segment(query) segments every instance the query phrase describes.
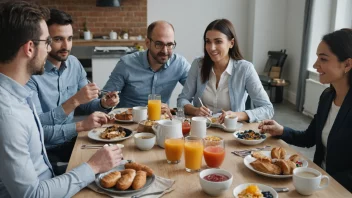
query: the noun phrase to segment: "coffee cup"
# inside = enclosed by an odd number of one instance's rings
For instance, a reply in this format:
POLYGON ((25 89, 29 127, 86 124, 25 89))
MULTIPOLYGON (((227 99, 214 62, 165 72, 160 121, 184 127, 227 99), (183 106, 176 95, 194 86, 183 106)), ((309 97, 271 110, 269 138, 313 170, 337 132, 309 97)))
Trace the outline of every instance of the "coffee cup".
POLYGON ((193 117, 191 120, 191 126, 190 135, 193 136, 203 138, 206 136, 207 124, 207 118, 203 117, 193 117))
POLYGON ((147 107, 139 106, 135 107, 133 107, 132 110, 133 121, 137 123, 138 123, 143 120, 146 120, 148 118, 147 107))
POLYGON ((224 124, 227 129, 236 129, 237 125, 238 118, 237 116, 227 115, 224 120, 224 124))
POLYGON ((316 190, 318 190, 326 188, 329 184, 329 177, 325 175, 323 175, 317 170, 312 168, 304 167, 298 167, 293 170, 293 184, 295 187, 297 192, 303 195, 309 195, 313 194, 316 190), (322 186, 320 185, 322 180, 326 179, 326 181, 322 186))

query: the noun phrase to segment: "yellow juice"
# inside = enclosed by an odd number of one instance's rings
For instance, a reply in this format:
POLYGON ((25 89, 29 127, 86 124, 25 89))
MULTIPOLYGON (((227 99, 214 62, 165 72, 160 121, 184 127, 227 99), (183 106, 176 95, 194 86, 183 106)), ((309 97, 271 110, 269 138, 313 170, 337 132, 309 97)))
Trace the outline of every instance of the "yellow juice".
POLYGON ((148 100, 148 119, 151 120, 160 120, 161 118, 161 100, 148 100))
POLYGON ((192 170, 197 170, 201 169, 202 160, 203 152, 203 144, 200 142, 186 142, 185 145, 185 167, 192 170))
POLYGON ((166 156, 168 161, 172 161, 173 162, 177 161, 181 159, 184 147, 184 140, 182 139, 166 139, 165 142, 165 150, 166 156))

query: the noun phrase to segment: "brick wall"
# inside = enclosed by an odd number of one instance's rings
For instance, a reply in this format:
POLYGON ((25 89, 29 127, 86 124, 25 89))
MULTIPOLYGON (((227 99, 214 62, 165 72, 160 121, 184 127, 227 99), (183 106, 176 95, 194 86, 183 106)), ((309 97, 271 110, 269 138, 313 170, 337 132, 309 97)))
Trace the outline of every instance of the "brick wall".
POLYGON ((140 35, 145 36, 147 31, 147 0, 121 0, 121 7, 96 7, 96 0, 30 0, 50 8, 54 8, 62 10, 68 13, 73 17, 74 23, 73 25, 74 33, 77 37, 78 30, 83 30, 83 24, 86 19, 88 29, 96 36, 108 35, 111 30, 115 31, 119 34, 123 30, 127 30, 130 36, 135 36, 140 35))

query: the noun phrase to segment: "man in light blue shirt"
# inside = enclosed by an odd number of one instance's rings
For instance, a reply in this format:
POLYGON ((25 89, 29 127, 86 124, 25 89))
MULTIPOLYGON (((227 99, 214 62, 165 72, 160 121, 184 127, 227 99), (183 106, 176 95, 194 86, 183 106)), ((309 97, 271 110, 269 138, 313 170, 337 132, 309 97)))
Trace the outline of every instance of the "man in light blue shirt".
MULTIPOLYGON (((44 137, 42 127, 31 98, 31 92, 24 88, 24 86, 32 75, 39 75, 44 73, 44 64, 47 54, 51 49, 50 45, 51 41, 45 19, 49 18, 49 10, 43 7, 31 3, 15 1, 1 4, 0 9, 0 42, 0 95, 1 95, 0 106, 0 197, 52 197, 56 198, 61 197, 70 197, 95 180, 95 174, 107 171, 121 163, 122 151, 116 146, 106 147, 97 151, 87 162, 75 168, 69 172, 58 177, 54 177, 53 170, 49 162, 44 145, 44 137)), ((102 116, 102 123, 107 121, 106 117, 102 116)))
MULTIPOLYGON (((146 44, 149 50, 142 52, 135 52, 135 53, 123 56, 112 72, 103 90, 120 91, 120 102, 117 107, 123 107, 146 106, 147 104, 149 94, 160 94, 161 96, 162 103, 168 103, 171 95, 178 81, 183 85, 185 83, 190 67, 190 65, 183 56, 173 53, 176 43, 174 39, 174 31, 173 27, 170 23, 163 21, 156 21, 148 26, 146 44)), ((167 104, 162 104, 162 111, 167 111, 167 104)))
POLYGON ((56 162, 68 162, 75 142, 70 140, 77 136, 77 132, 86 131, 100 126, 99 118, 102 114, 92 112, 100 111, 105 112, 109 111, 111 106, 115 106, 118 102, 118 97, 116 93, 110 93, 113 97, 98 99, 99 88, 93 83, 88 83, 85 71, 81 64, 76 57, 69 55, 72 45, 73 32, 72 27, 73 22, 71 16, 64 12, 54 9, 50 9, 50 18, 47 22, 49 33, 53 40, 51 45, 52 49, 45 64, 44 75, 38 76, 32 76, 26 86, 34 91, 33 100, 38 114, 44 129, 44 139, 50 160, 53 164, 56 174, 63 173, 56 169, 56 162), (74 115, 74 109, 78 106, 90 115, 85 120, 75 123, 73 119, 74 115))

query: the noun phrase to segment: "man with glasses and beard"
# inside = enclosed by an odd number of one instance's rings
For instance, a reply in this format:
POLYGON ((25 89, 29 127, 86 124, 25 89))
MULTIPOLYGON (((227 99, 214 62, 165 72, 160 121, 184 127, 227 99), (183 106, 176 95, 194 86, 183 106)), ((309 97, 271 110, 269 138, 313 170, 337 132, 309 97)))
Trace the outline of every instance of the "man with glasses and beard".
POLYGON ((146 106, 147 104, 149 94, 160 94, 162 102, 162 113, 167 112, 171 116, 168 107, 165 103, 168 103, 171 95, 178 81, 184 86, 190 67, 190 65, 184 57, 178 54, 173 53, 173 49, 176 47, 176 43, 174 39, 174 29, 172 25, 165 21, 156 21, 149 25, 147 31, 146 45, 149 49, 146 51, 133 53, 122 57, 112 72, 109 79, 104 87, 104 90, 113 90, 120 91, 120 102, 117 107, 123 107, 146 106))
POLYGON ((89 83, 86 77, 86 73, 83 67, 76 57, 69 54, 72 47, 73 30, 72 25, 73 22, 71 16, 64 12, 54 9, 50 9, 50 18, 47 23, 52 40, 50 52, 44 67, 44 75, 38 76, 32 76, 26 86, 34 91, 33 100, 38 114, 44 129, 44 139, 49 158, 54 168, 55 174, 61 174, 66 170, 66 166, 60 166, 62 163, 57 162, 68 162, 74 145, 76 136, 78 132, 90 130, 101 126, 103 121, 107 116, 104 112, 111 110, 111 107, 116 106, 119 100, 118 96, 116 92, 112 92, 102 99, 98 99, 99 88, 93 83, 89 83), (74 122, 74 110, 79 107, 90 115, 84 121, 74 122))
MULTIPOLYGON (((44 65, 47 54, 51 50, 50 43, 51 41, 45 20, 49 17, 49 10, 35 4, 22 1, 0 3, 0 94, 1 98, 0 105, 0 197, 71 197, 89 184, 95 180, 95 174, 105 172, 120 164, 122 156, 121 148, 115 146, 105 147, 99 150, 85 163, 56 178, 49 162, 44 145, 44 136, 42 127, 31 98, 32 92, 27 90, 24 86, 32 75, 42 74, 44 71, 44 65)), ((107 122, 106 117, 104 122, 107 122)))

